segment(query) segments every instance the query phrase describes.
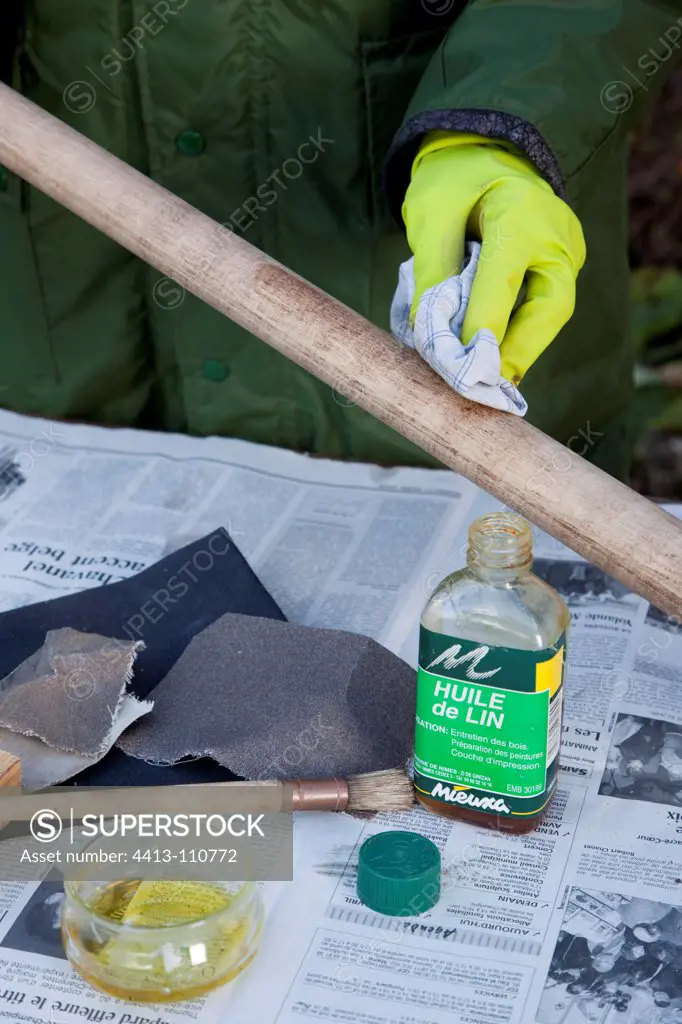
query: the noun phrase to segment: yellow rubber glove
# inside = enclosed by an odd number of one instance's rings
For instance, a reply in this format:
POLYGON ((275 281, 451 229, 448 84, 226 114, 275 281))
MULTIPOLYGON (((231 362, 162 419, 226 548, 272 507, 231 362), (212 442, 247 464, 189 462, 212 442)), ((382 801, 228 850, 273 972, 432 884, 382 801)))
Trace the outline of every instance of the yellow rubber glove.
POLYGON ((575 282, 587 255, 580 220, 525 157, 510 144, 464 133, 434 132, 427 137, 414 162, 402 212, 414 261, 416 292, 411 314, 413 318, 422 292, 461 271, 466 238, 482 241, 481 256, 464 324, 462 341, 466 346, 481 327, 491 329, 500 344, 502 375, 517 384, 570 318, 575 308, 575 282), (525 296, 515 312, 514 307, 525 283, 525 296))

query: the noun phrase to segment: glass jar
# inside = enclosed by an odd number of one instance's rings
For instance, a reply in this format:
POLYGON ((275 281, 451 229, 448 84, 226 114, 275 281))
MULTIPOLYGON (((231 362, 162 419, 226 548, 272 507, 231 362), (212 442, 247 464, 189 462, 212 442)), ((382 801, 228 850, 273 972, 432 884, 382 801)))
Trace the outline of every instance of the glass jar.
POLYGON ((126 879, 119 882, 65 881, 66 898, 62 910, 62 934, 68 960, 83 978, 108 994, 135 1001, 165 1002, 197 997, 233 979, 251 963, 258 949, 264 916, 260 891, 254 883, 191 881, 145 881, 126 879))

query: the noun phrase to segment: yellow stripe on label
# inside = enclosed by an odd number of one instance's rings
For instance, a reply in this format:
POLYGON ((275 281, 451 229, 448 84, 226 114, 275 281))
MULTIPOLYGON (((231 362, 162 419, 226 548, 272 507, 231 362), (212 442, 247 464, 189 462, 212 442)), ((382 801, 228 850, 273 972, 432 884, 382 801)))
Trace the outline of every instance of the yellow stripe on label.
POLYGON ((562 681, 564 654, 565 648, 561 647, 557 652, 554 657, 547 661, 536 664, 536 692, 549 690, 550 700, 560 687, 562 681))

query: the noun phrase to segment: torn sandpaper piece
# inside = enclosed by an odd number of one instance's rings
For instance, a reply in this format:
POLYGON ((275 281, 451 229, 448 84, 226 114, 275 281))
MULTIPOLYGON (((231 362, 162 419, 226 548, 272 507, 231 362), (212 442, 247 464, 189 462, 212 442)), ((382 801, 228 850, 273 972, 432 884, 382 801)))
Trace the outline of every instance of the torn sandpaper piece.
POLYGON ((120 737, 117 745, 128 754, 154 764, 172 764, 189 757, 210 756, 236 774, 247 779, 340 776, 398 766, 407 761, 412 749, 415 703, 415 670, 370 638, 341 631, 306 627, 257 617, 227 614, 197 635, 162 682, 152 692, 155 711, 120 737))
MULTIPOLYGON (((22 766, 22 785, 27 789, 35 790, 62 783, 78 775, 98 762, 100 758, 107 754, 108 750, 98 757, 80 755, 52 748, 37 738, 23 735, 0 727, 0 749, 20 758, 22 766)), ((111 736, 113 744, 119 735, 142 715, 147 713, 153 706, 151 702, 140 702, 131 695, 126 695, 122 705, 111 736)))
POLYGON ((102 758, 113 745, 123 730, 152 708, 152 702, 141 702, 127 692, 137 653, 144 646, 138 641, 122 641, 65 628, 48 632, 43 646, 18 666, 0 682, 0 748, 22 758, 22 783, 28 788, 37 788, 62 782, 102 758))

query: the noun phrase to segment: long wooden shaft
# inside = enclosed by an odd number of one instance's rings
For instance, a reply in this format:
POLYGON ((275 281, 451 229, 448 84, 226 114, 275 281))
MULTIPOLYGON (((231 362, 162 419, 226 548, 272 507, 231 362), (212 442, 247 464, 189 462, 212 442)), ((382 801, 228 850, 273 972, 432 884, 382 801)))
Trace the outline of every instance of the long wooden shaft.
POLYGON ((0 87, 0 162, 221 312, 442 461, 470 479, 670 614, 682 616, 682 526, 671 516, 517 417, 487 409, 456 396, 414 352, 398 347, 386 333, 61 122, 4 85, 0 87))

